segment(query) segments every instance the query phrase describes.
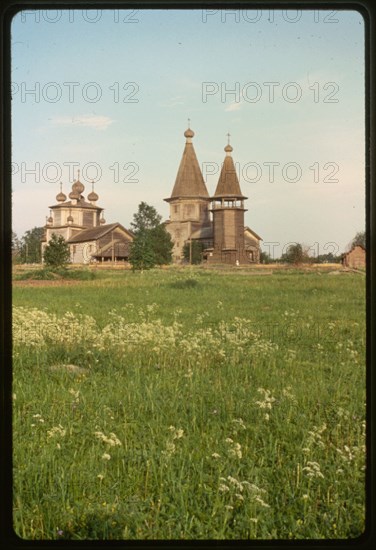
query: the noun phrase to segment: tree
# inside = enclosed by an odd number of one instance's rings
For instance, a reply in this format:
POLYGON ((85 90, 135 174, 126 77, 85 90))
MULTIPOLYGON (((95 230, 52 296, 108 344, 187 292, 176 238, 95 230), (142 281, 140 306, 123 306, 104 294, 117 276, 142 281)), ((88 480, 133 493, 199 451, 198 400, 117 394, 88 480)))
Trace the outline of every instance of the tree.
POLYGON ((170 264, 172 260, 172 256, 173 242, 170 235, 163 224, 161 224, 156 227, 150 230, 150 234, 153 252, 154 252, 156 264, 161 265, 170 264))
POLYGON ((65 240, 63 236, 53 233, 49 242, 45 248, 43 256, 44 261, 46 265, 54 269, 64 267, 69 263, 70 259, 70 252, 69 247, 65 240))
POLYGON ((359 231, 361 232, 357 232, 351 243, 351 248, 352 248, 357 245, 360 245, 366 248, 366 235, 365 231, 359 231))
POLYGON ((191 260, 192 264, 197 264, 201 263, 203 258, 202 254, 205 247, 203 243, 199 241, 193 240, 192 239, 192 243, 188 242, 184 244, 183 251, 184 258, 190 263, 190 254, 191 256, 191 260))
POLYGON ((150 236, 147 231, 142 231, 137 234, 131 244, 130 249, 129 262, 131 263, 133 271, 138 270, 142 271, 145 269, 149 269, 153 268, 156 264, 156 260, 150 236))
POLYGON ((335 256, 332 252, 328 252, 330 253, 318 255, 316 259, 316 262, 319 263, 340 263, 341 261, 341 256, 335 256))
POLYGON ((133 216, 132 229, 135 237, 131 247, 129 260, 134 270, 139 269, 139 270, 148 269, 157 265, 161 265, 171 263, 172 259, 172 255, 173 243, 170 235, 167 231, 165 227, 161 222, 162 218, 157 212, 155 208, 142 201, 138 208, 138 212, 133 216))
POLYGON ((273 261, 271 257, 267 252, 263 251, 260 254, 260 263, 263 264, 268 264, 273 262, 271 261, 273 261))
POLYGON ((134 234, 136 234, 145 230, 153 229, 157 227, 161 224, 162 216, 159 215, 154 207, 149 205, 145 202, 141 202, 138 208, 138 212, 133 216, 134 221, 130 223, 134 234))
POLYGON ((22 246, 21 242, 18 238, 17 234, 16 233, 12 231, 12 262, 16 264, 16 263, 20 263, 21 259, 21 252, 22 246))
POLYGON ((303 247, 301 243, 290 244, 285 253, 281 255, 281 260, 287 263, 296 264, 303 263, 311 260, 308 255, 303 249, 303 247))
POLYGON ((44 227, 34 227, 33 229, 26 231, 21 240, 20 253, 21 263, 41 263, 42 259, 41 248, 41 242, 44 235, 44 227))

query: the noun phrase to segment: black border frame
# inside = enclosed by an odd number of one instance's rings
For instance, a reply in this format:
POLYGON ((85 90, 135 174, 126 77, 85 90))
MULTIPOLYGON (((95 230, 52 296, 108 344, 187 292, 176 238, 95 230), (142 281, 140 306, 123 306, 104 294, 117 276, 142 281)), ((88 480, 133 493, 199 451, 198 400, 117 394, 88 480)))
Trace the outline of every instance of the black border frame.
POLYGON ((6 548, 58 547, 81 548, 92 546, 112 546, 133 548, 174 547, 178 544, 187 547, 194 546, 224 548, 241 545, 257 548, 290 548, 304 546, 308 548, 373 548, 376 544, 375 522, 376 518, 375 415, 375 344, 371 341, 376 334, 375 304, 374 287, 371 281, 376 281, 375 264, 376 249, 375 244, 376 223, 375 176, 375 110, 376 94, 375 83, 376 53, 376 10, 372 0, 351 1, 341 0, 327 2, 323 0, 258 1, 246 0, 225 1, 207 0, 118 0, 112 1, 100 0, 82 1, 18 0, 3 0, 0 10, 1 40, 0 73, 0 251, 0 346, 1 357, 0 382, 1 397, 0 436, 1 453, 0 472, 0 538, 6 548), (367 488, 366 503, 366 528, 364 534, 356 539, 304 540, 240 540, 183 540, 139 541, 135 540, 113 541, 36 541, 20 539, 13 530, 12 523, 12 364, 11 323, 12 289, 11 236, 12 219, 11 208, 11 39, 10 33, 11 21, 16 12, 27 9, 92 9, 97 7, 103 9, 227 9, 296 9, 355 10, 361 13, 365 22, 365 95, 366 219, 366 242, 367 254, 366 279, 367 399, 367 429, 366 434, 367 456, 366 481, 367 488))

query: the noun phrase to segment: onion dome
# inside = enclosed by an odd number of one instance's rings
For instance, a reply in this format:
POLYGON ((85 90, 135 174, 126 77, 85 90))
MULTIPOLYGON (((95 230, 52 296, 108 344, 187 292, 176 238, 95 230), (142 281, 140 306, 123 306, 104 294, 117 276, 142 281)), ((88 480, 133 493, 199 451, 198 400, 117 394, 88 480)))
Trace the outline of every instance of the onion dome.
POLYGON ((187 138, 187 142, 193 138, 195 134, 193 131, 190 127, 190 120, 188 117, 188 129, 184 132, 184 136, 187 138))
POLYGON ((79 200, 80 198, 80 194, 77 193, 72 190, 69 194, 69 198, 73 200, 76 199, 74 200, 79 200))
POLYGON ((67 197, 62 191, 62 184, 60 181, 60 192, 57 194, 56 199, 59 202, 64 202, 67 198, 67 197))
POLYGON ((90 194, 88 195, 87 199, 91 202, 96 202, 99 198, 98 194, 94 192, 94 181, 92 181, 92 190, 90 194))
POLYGON ((56 200, 59 202, 64 202, 67 198, 65 194, 61 192, 56 196, 56 200))
POLYGON ((193 129, 192 131, 189 127, 184 133, 184 136, 187 138, 193 138, 195 134, 194 135, 193 129))
POLYGON ((93 191, 87 196, 88 200, 92 202, 96 202, 99 198, 99 196, 93 191))
POLYGON ((82 194, 85 189, 85 186, 78 180, 74 182, 72 186, 72 192, 76 193, 80 195, 82 194))
POLYGON ((73 184, 71 193, 69 194, 69 198, 78 200, 81 198, 81 194, 85 191, 85 187, 82 182, 81 183, 79 179, 80 173, 79 169, 78 171, 78 175, 77 179, 73 184))
POLYGON ((225 146, 224 151, 227 153, 231 153, 233 151, 233 147, 229 144, 225 146))

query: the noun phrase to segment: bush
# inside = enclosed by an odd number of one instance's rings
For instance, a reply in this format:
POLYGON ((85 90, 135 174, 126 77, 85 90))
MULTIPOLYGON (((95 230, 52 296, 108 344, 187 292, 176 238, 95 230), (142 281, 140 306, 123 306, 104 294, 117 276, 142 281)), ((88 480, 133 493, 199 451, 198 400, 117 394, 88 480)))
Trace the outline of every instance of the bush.
POLYGON ((92 280, 96 278, 96 273, 89 270, 79 270, 57 269, 51 269, 46 268, 42 269, 24 272, 14 276, 14 280, 58 280, 62 279, 83 280, 92 280))
POLYGON ((65 240, 63 236, 53 233, 51 238, 44 251, 43 257, 45 264, 53 269, 64 267, 70 260, 70 254, 69 247, 65 240))

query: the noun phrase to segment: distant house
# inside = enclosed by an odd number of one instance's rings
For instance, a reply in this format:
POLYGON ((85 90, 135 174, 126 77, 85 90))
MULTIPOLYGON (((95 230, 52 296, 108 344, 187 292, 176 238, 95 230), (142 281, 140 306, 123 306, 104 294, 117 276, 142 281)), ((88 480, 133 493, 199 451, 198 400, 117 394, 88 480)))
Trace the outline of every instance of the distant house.
POLYGON ((72 190, 69 195, 70 201, 68 201, 66 196, 61 189, 56 198, 57 204, 50 206, 50 215, 46 221, 44 237, 42 241, 42 256, 44 250, 51 238, 52 234, 62 235, 69 246, 71 263, 87 263, 98 261, 107 261, 128 260, 130 248, 130 244, 133 240, 133 234, 118 223, 107 224, 103 216, 103 208, 97 206, 98 196, 93 190, 88 195, 86 201, 82 194, 86 188, 78 179, 72 184, 72 190))
POLYGON ((345 267, 358 269, 356 268, 364 268, 366 264, 366 252, 365 248, 361 245, 356 245, 347 253, 343 254, 342 259, 342 265, 345 267))

